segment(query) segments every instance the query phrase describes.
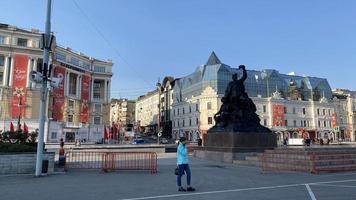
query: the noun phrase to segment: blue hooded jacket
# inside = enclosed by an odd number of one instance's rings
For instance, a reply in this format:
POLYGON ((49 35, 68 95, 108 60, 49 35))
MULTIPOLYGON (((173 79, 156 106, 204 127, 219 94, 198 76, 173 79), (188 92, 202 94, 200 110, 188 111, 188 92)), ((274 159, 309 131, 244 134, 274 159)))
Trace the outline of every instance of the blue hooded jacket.
POLYGON ((179 143, 177 150, 177 163, 178 165, 183 164, 189 164, 188 155, 187 149, 185 144, 184 146, 182 143, 179 143))

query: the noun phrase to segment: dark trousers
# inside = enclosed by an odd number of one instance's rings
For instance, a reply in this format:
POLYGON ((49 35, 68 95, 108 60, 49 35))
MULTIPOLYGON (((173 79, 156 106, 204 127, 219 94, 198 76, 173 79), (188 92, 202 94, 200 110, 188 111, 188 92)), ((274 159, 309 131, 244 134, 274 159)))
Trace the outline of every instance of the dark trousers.
POLYGON ((191 181, 191 172, 189 166, 189 164, 180 164, 179 166, 178 164, 178 169, 177 184, 180 188, 181 184, 181 179, 183 172, 184 170, 187 177, 187 185, 190 185, 191 181))

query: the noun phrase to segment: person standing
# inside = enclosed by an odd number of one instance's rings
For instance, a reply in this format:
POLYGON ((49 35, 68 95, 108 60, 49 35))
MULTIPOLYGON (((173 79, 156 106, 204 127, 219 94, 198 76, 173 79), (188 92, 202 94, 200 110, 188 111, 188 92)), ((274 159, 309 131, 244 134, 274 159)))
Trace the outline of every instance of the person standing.
POLYGON ((191 187, 191 173, 189 165, 188 154, 188 153, 186 145, 187 141, 185 137, 181 137, 179 141, 179 144, 177 150, 177 158, 178 172, 177 179, 178 191, 184 192, 187 191, 195 191, 195 188, 191 187), (181 179, 183 172, 185 172, 187 177, 187 189, 183 188, 181 183, 181 179))

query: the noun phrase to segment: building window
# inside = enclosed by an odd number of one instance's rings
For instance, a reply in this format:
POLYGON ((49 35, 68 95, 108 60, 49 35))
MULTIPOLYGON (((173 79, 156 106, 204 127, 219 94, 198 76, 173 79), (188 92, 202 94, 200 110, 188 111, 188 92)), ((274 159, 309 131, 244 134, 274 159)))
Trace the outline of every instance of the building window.
POLYGON ((308 119, 307 124, 307 126, 310 127, 310 123, 308 119))
POLYGON ((66 55, 61 53, 56 52, 58 53, 54 54, 56 55, 56 59, 59 60, 66 62, 66 55))
POLYGON ((297 108, 293 107, 293 114, 296 114, 296 109, 297 108))
POLYGON ((332 110, 328 109, 328 115, 331 116, 331 111, 332 110))
POLYGON ((77 81, 78 75, 76 74, 70 73, 69 78, 69 95, 74 95, 74 97, 77 93, 77 81))
POLYGON ((288 126, 288 120, 285 120, 285 126, 288 126))
POLYGON ((57 132, 51 132, 51 139, 57 139, 57 132))
POLYGON ((295 119, 293 122, 294 127, 297 127, 297 121, 295 119))
POLYGON ((329 121, 329 127, 331 127, 331 121, 329 121))
POLYGON ((212 117, 208 117, 208 124, 212 124, 212 117))
POLYGON ((192 122, 190 118, 189 120, 189 126, 193 125, 192 124, 192 122))
POLYGON ((267 112, 266 105, 263 105, 263 113, 266 113, 267 112))
POLYGON ((68 115, 68 117, 67 121, 72 123, 73 121, 73 115, 68 115))
POLYGON ((267 119, 264 119, 264 126, 267 126, 267 119))
POLYGON ((179 107, 177 110, 178 116, 179 114, 179 107))
POLYGON ((323 110, 323 114, 325 117, 326 113, 326 110, 324 108, 323 110))
POLYGON ((94 119, 94 124, 96 125, 100 125, 101 123, 101 117, 99 116, 95 116, 94 119))
POLYGON ((68 100, 68 106, 69 110, 74 110, 75 101, 73 100, 68 100))
POLYGON ((83 64, 83 68, 88 69, 89 71, 90 65, 90 64, 84 62, 83 64))
POLYGON ((317 115, 320 115, 320 111, 318 107, 317 111, 317 115))
POLYGON ((176 112, 175 108, 173 111, 174 117, 176 114, 175 110, 176 112))
POLYGON ((321 127, 321 124, 319 119, 318 123, 318 127, 321 127))
POLYGON ((211 102, 207 102, 207 109, 210 110, 211 110, 211 102))
POLYGON ((191 113, 191 105, 189 105, 189 113, 191 113))
POLYGON ((105 72, 105 67, 101 66, 94 66, 94 72, 106 73, 105 72))
POLYGON ((70 62, 72 64, 76 66, 79 66, 79 59, 74 57, 71 57, 70 62))
POLYGON ((27 44, 28 40, 24 38, 18 38, 17 40, 17 44, 18 46, 27 47, 27 44))
POLYGON ((104 83, 104 81, 98 80, 94 80, 93 87, 93 98, 96 99, 100 99, 105 95, 102 95, 102 90, 104 83))
POLYGON ((303 120, 301 120, 300 125, 300 127, 303 127, 303 120))
POLYGON ((183 118, 183 128, 185 125, 185 120, 183 118))
POLYGON ((102 105, 100 104, 95 103, 94 106, 94 112, 98 113, 102 112, 102 105))
MULTIPOLYGON (((0 85, 4 84, 3 83, 3 72, 0 72, 0 85)), ((1 97, 0 96, 0 98, 1 98, 1 97)))
POLYGON ((306 113, 306 108, 303 108, 303 115, 307 114, 306 113))
POLYGON ((200 124, 199 123, 199 121, 197 117, 196 119, 196 125, 200 124))
POLYGON ((4 44, 5 42, 5 37, 0 35, 0 44, 4 44))
POLYGON ((0 55, 0 67, 4 67, 5 63, 5 56, 4 55, 0 55))
POLYGON ((185 114, 185 110, 183 106, 183 111, 182 109, 183 115, 185 114))
POLYGON ((306 120, 303 121, 304 125, 303 123, 304 126, 302 127, 306 127, 307 123, 306 125, 306 120))
POLYGON ((287 107, 284 107, 284 113, 287 114, 287 107))
POLYGON ((324 121, 324 127, 326 127, 326 121, 324 121))
POLYGON ((200 105, 196 104, 196 111, 199 111, 199 106, 200 105))

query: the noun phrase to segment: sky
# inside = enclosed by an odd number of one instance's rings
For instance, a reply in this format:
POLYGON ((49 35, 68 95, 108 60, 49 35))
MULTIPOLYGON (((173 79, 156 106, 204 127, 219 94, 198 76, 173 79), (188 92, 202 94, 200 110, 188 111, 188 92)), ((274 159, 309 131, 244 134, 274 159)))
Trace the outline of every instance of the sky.
MULTIPOLYGON (((52 30, 55 34, 60 45, 70 47, 74 50, 99 59, 110 59, 114 62, 111 97, 116 98, 126 98, 133 99, 155 88, 155 84, 166 76, 180 77, 193 73, 196 67, 205 63, 213 50, 222 62, 233 67, 243 64, 249 69, 259 70, 268 69, 275 69, 282 73, 294 72, 298 75, 306 75, 327 78, 332 88, 342 88, 356 90, 356 1, 352 0, 336 1, 332 0, 175 0, 53 0, 52 11, 52 30)), ((28 29, 36 28, 44 31, 46 0, 0 0, 0 23, 5 23, 28 29)))

